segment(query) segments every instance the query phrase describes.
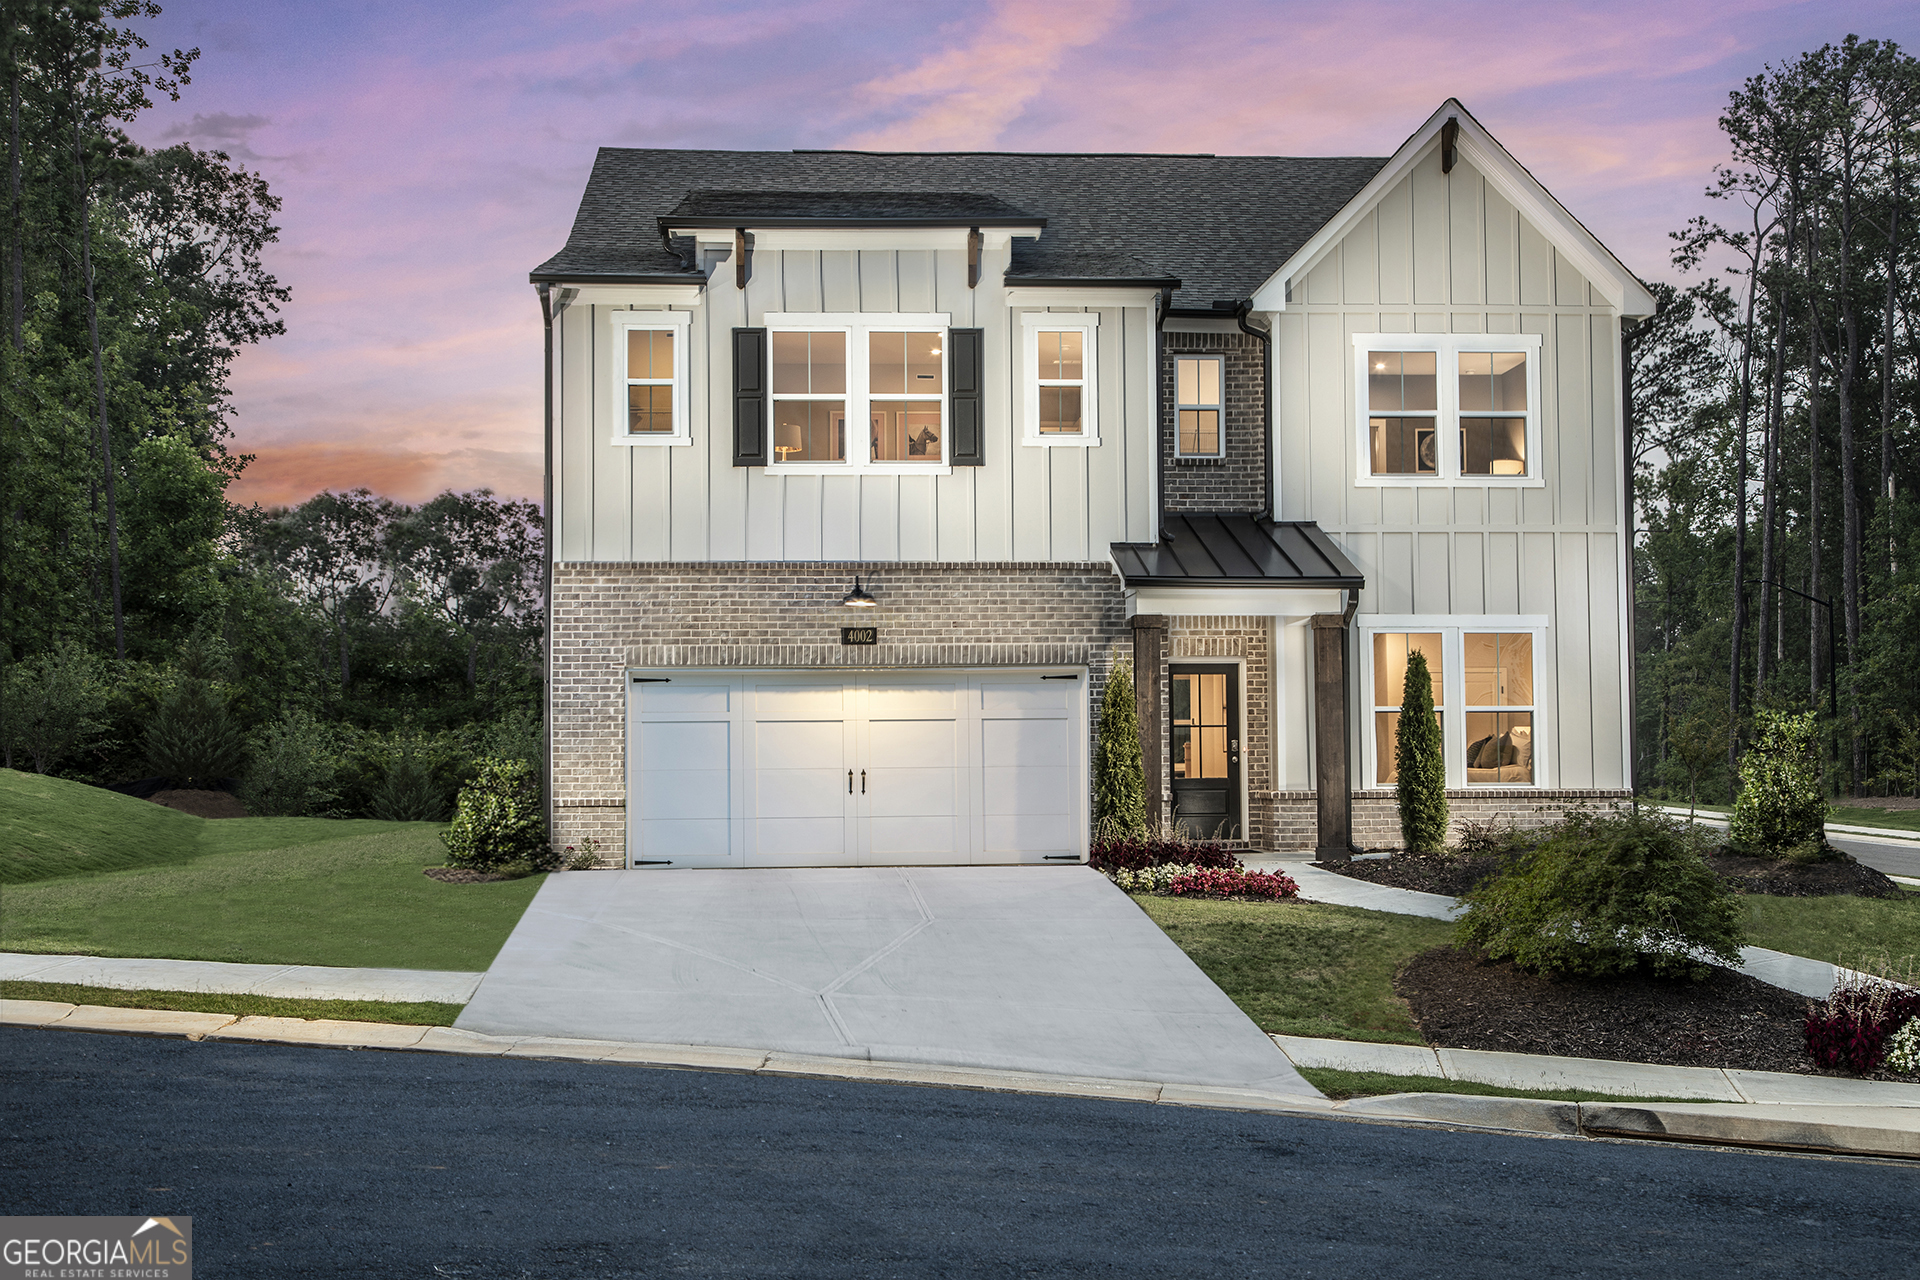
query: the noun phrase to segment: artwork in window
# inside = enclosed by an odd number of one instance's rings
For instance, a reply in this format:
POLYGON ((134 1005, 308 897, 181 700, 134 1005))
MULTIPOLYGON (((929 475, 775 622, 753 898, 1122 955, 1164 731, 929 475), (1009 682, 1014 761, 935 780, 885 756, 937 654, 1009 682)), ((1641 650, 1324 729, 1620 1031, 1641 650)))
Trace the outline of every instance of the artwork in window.
POLYGON ((944 390, 942 371, 942 334, 935 332, 877 332, 869 335, 869 391, 876 395, 941 395, 944 390))
POLYGON ((1437 632, 1424 633, 1374 633, 1373 640, 1374 705, 1398 707, 1403 701, 1406 669, 1409 651, 1419 651, 1426 657, 1432 681, 1433 699, 1436 707, 1444 704, 1443 682, 1442 635, 1437 632))
POLYGON ((1039 429, 1042 434, 1081 434, 1083 429, 1082 389, 1078 387, 1055 387, 1043 386, 1038 389, 1039 405, 1039 429))
POLYGON ((1437 360, 1434 352, 1396 352, 1368 351, 1369 410, 1373 412, 1390 411, 1434 411, 1437 407, 1437 360))
POLYGON ((672 401, 673 390, 670 385, 628 385, 628 429, 631 434, 650 434, 671 433, 673 429, 672 401))
POLYGON ((937 401, 898 401, 876 400, 870 403, 872 429, 871 440, 871 457, 874 462, 937 463, 942 461, 941 433, 942 425, 941 404, 937 401))
POLYGON ((1433 475, 1438 473, 1437 435, 1432 417, 1376 417, 1369 420, 1372 473, 1378 475, 1433 475))
POLYGON ((1533 635, 1524 633, 1466 633, 1462 640, 1466 703, 1470 706, 1508 707, 1533 705, 1533 635))
MULTIPOLYGON (((1375 785, 1393 785, 1397 783, 1397 726, 1402 712, 1395 711, 1375 711, 1376 770, 1375 785)), ((1444 724, 1441 711, 1436 710, 1434 716, 1437 724, 1441 724, 1444 732, 1444 724)), ((1436 679, 1436 689, 1439 683, 1436 679)))
POLYGON ((1463 352, 1458 354, 1459 368, 1459 408, 1464 412, 1524 413, 1528 409, 1526 355, 1519 352, 1463 352))
POLYGON ((846 334, 841 332, 776 332, 770 335, 772 352, 772 391, 774 395, 844 395, 847 389, 846 372, 846 334))
POLYGON ((1174 674, 1169 687, 1172 777, 1186 779, 1223 779, 1229 776, 1229 746, 1228 673, 1174 674))
POLYGON ((1534 779, 1532 725, 1532 712, 1470 712, 1466 712, 1466 773, 1469 784, 1532 784, 1534 779))
POLYGON ((844 434, 845 406, 842 400, 775 400, 774 407, 774 452, 779 462, 845 462, 844 434))
POLYGON ((670 381, 673 377, 673 354, 674 332, 669 330, 628 329, 627 334, 628 359, 627 364, 627 378, 634 380, 655 380, 670 381))
POLYGON ((1219 411, 1210 409, 1202 410, 1179 410, 1179 435, 1178 452, 1182 455, 1217 456, 1220 452, 1219 411))
POLYGON ((1042 331, 1037 333, 1038 359, 1037 377, 1043 381, 1077 381, 1084 377, 1083 347, 1084 335, 1080 330, 1042 331))
POLYGON ((1464 416, 1461 420, 1461 473, 1467 475, 1521 476, 1526 474, 1526 419, 1522 417, 1485 418, 1464 416))

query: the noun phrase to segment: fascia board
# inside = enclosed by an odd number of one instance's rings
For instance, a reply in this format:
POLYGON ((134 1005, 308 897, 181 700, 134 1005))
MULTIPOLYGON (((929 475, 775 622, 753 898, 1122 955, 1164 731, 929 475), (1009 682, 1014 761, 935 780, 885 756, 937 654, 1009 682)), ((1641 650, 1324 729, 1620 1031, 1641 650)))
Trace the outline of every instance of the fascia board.
POLYGON ((1005 287, 1005 303, 1009 308, 1084 307, 1149 307, 1155 305, 1160 292, 1153 288, 1033 287, 1010 284, 1005 287))
MULTIPOLYGON (((964 226, 879 225, 866 227, 767 227, 748 224, 744 229, 752 236, 752 249, 801 251, 926 249, 965 250, 970 229, 964 226)), ((676 226, 669 229, 672 236, 692 235, 700 245, 732 246, 735 231, 676 226)), ((1014 236, 1038 238, 1044 228, 1032 227, 981 229, 988 247, 996 247, 1014 236)))
POLYGON ((662 305, 691 305, 699 302, 706 286, 697 284, 624 284, 620 285, 579 285, 570 304, 623 306, 662 305))
POLYGON ((1346 600, 1345 589, 1268 586, 1243 588, 1172 587, 1143 583, 1128 588, 1128 614, 1163 614, 1181 616, 1254 616, 1299 617, 1344 611, 1346 600))

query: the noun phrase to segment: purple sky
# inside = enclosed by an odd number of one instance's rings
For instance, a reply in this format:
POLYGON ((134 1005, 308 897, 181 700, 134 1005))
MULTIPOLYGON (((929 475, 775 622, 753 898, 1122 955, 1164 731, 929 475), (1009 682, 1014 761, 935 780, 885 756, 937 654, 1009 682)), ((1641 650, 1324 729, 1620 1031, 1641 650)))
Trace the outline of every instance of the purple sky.
POLYGON ((540 493, 540 329, 527 271, 561 245, 598 145, 766 149, 829 147, 1388 155, 1447 95, 1457 96, 1584 222, 1643 277, 1671 278, 1665 234, 1710 205, 1700 194, 1723 152, 1715 122, 1729 91, 1760 68, 1854 32, 1920 49, 1920 4, 1693 0, 1663 3, 1163 3, 1087 0, 951 4, 823 0, 729 3, 269 0, 163 0, 164 17, 142 28, 154 46, 202 48, 192 86, 139 121, 138 141, 222 149, 266 176, 285 204, 269 266, 293 291, 285 336, 242 354, 235 372, 238 446, 259 458, 231 492, 239 501, 296 502, 320 489, 365 486, 407 501, 482 484, 517 497, 540 493))

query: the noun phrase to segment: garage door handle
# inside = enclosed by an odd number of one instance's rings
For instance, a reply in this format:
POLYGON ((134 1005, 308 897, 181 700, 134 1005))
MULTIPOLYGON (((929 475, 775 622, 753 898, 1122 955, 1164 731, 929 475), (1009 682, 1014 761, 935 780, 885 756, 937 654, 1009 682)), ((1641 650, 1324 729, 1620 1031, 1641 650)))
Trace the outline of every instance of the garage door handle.
POLYGON ((853 794, 853 772, 850 768, 848 772, 848 790, 850 795, 853 794))
POLYGON ((867 778, 866 772, 863 768, 860 773, 861 783, 861 794, 866 794, 867 778))

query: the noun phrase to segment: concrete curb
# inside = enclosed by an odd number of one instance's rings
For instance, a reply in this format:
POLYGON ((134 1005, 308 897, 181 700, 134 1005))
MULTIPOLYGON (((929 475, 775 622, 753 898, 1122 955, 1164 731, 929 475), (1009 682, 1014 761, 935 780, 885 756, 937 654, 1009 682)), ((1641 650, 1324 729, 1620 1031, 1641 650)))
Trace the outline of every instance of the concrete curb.
POLYGON ((78 1006, 48 1002, 0 1000, 0 1025, 234 1042, 595 1062, 813 1079, 881 1082, 1046 1096, 1094 1098, 1405 1126, 1572 1138, 1649 1138, 1854 1155, 1920 1158, 1920 1107, 1886 1106, 1566 1103, 1540 1100, 1415 1093, 1332 1102, 1324 1098, 1199 1085, 1068 1076, 839 1058, 711 1046, 645 1044, 536 1037, 495 1037, 451 1028, 78 1006))

